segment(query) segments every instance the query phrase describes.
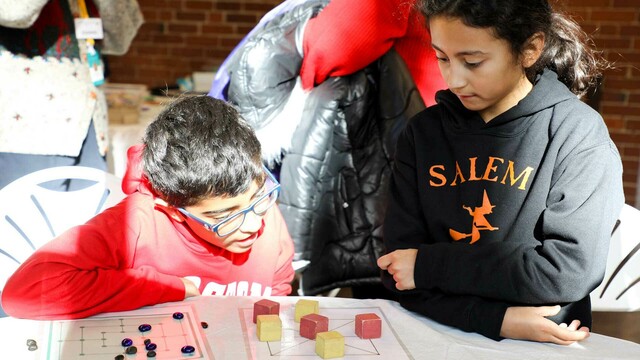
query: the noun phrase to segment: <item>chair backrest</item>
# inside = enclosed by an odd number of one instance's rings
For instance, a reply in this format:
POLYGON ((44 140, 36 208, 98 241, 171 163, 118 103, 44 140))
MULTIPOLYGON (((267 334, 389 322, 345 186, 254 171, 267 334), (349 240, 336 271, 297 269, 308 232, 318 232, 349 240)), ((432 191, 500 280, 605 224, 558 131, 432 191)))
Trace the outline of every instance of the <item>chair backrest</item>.
POLYGON ((612 233, 604 281, 591 293, 592 311, 640 311, 640 210, 625 204, 622 210, 617 224, 612 233))
POLYGON ((72 227, 85 222, 103 210, 114 205, 126 196, 121 189, 121 180, 114 175, 97 169, 78 166, 65 166, 41 170, 21 177, 0 190, 0 292, 8 278, 24 260, 45 243, 72 227), (66 192, 50 190, 40 185, 44 183, 62 179, 79 179, 88 185, 80 190, 66 192))

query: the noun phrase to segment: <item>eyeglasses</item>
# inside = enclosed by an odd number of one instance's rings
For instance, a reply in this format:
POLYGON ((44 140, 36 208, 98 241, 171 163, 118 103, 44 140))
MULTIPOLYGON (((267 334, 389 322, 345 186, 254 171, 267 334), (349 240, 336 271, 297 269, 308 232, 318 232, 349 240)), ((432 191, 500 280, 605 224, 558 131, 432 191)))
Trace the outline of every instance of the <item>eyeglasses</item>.
POLYGON ((183 208, 177 208, 181 213, 194 220, 204 227, 207 231, 215 232, 218 237, 225 237, 236 231, 241 227, 245 220, 247 213, 252 212, 259 216, 264 215, 275 203, 279 195, 280 185, 271 172, 265 167, 264 168, 267 178, 262 188, 266 191, 248 207, 228 216, 216 224, 211 224, 204 221, 189 212, 183 208))

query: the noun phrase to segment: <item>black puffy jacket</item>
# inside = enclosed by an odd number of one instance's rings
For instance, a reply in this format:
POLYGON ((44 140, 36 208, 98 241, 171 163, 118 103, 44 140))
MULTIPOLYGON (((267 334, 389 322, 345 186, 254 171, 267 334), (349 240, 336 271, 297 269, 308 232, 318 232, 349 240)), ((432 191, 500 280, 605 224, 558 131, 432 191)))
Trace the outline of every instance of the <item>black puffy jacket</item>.
POLYGON ((424 108, 424 104, 402 59, 392 50, 364 69, 348 76, 329 79, 301 97, 297 87, 297 79, 302 59, 300 46, 306 20, 317 14, 329 1, 308 1, 276 17, 252 33, 228 61, 229 77, 227 99, 238 107, 242 115, 254 128, 263 146, 263 156, 271 165, 279 164, 282 189, 279 205, 295 244, 296 260, 310 260, 302 272, 301 290, 304 295, 314 295, 339 287, 380 283, 380 273, 375 260, 384 253, 381 229, 396 137, 409 118, 424 108))

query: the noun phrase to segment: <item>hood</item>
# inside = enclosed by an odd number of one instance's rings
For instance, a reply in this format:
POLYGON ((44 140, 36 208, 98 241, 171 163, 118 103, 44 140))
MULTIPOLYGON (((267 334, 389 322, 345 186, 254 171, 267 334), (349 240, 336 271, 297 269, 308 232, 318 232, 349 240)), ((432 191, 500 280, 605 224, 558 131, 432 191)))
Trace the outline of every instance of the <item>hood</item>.
MULTIPOLYGON (((154 192, 150 183, 143 171, 142 160, 144 145, 140 144, 129 147, 127 153, 127 168, 122 183, 122 190, 128 195, 138 192, 155 198, 159 196, 154 192)), ((212 244, 206 240, 200 237, 184 222, 179 222, 167 215, 167 217, 173 224, 176 230, 183 236, 186 245, 193 251, 201 253, 208 253, 223 256, 231 261, 235 264, 241 264, 247 260, 252 252, 252 248, 243 253, 232 253, 225 249, 212 244)), ((261 227, 257 233, 259 237, 264 233, 266 224, 263 218, 261 227)), ((156 206, 157 210, 164 212, 164 208, 156 206)))
POLYGON ((141 143, 130 147, 127 152, 127 166, 125 174, 122 181, 122 189, 125 194, 129 195, 138 192, 150 195, 155 196, 150 183, 144 173, 142 163, 142 154, 144 147, 141 143))
POLYGON ((516 121, 545 109, 550 108, 561 102, 577 98, 563 83, 558 81, 557 73, 546 68, 543 73, 538 76, 530 93, 516 105, 493 119, 489 123, 485 123, 478 112, 466 109, 455 94, 448 90, 439 91, 436 95, 436 101, 442 107, 448 118, 444 125, 457 132, 488 132, 508 136, 519 132, 530 124, 526 121, 516 121))

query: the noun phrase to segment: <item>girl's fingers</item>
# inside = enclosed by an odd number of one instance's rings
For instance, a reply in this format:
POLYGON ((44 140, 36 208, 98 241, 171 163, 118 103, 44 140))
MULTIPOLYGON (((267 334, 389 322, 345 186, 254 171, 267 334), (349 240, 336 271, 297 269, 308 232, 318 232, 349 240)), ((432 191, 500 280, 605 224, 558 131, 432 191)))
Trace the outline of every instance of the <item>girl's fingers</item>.
POLYGON ((573 320, 568 327, 569 330, 576 331, 578 329, 580 325, 580 321, 578 320, 573 320))

